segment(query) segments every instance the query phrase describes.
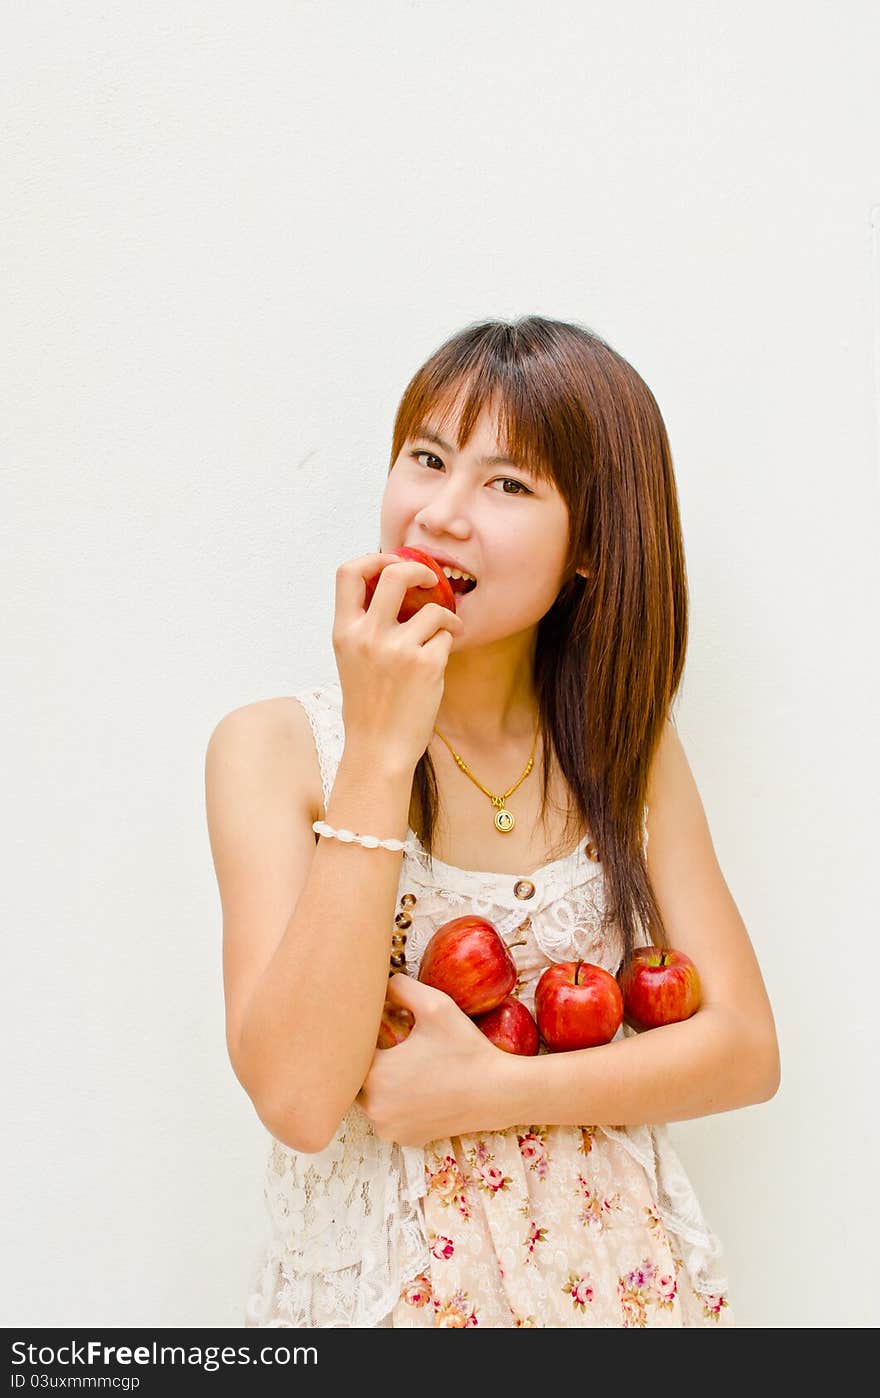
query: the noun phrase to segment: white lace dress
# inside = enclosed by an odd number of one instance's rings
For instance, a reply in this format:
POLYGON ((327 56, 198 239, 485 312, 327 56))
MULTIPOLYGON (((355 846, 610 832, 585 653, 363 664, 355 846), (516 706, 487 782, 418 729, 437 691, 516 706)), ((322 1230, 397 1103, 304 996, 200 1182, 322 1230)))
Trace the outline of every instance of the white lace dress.
MULTIPOLYGON (((450 1327, 728 1327, 734 1325, 720 1251, 665 1127, 562 1126, 530 1121, 508 1129, 437 1140, 420 1149, 382 1142, 355 1103, 328 1148, 317 1154, 298 1153, 271 1137, 264 1186, 270 1228, 255 1260, 245 1307, 244 1327, 345 1328, 450 1327)), ((589 858, 586 839, 569 855, 522 876, 458 869, 434 858, 433 878, 425 853, 403 854, 396 922, 407 930, 407 971, 415 976, 428 938, 445 921, 473 910, 490 919, 505 940, 526 939, 513 952, 523 986, 519 996, 533 1011, 535 982, 548 963, 581 958, 615 972, 621 956, 616 928, 603 929, 604 883, 600 864, 589 858)), ((326 808, 344 744, 340 686, 336 680, 296 693, 310 719, 318 753, 326 808)))

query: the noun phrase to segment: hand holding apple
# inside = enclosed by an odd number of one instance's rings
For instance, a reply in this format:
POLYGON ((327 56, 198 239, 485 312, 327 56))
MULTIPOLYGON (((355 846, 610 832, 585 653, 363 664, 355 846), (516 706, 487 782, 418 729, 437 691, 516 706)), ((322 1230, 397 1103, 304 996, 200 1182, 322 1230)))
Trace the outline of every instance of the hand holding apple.
POLYGON ((345 755, 358 754, 363 762, 414 768, 430 744, 445 685, 445 672, 452 645, 464 632, 464 623, 450 604, 453 595, 444 576, 438 583, 438 569, 414 558, 376 553, 342 562, 336 573, 336 601, 332 641, 341 686, 345 755), (420 604, 402 625, 398 621, 406 596, 412 592, 420 604), (443 585, 448 589, 443 604, 429 600, 443 585), (369 606, 364 608, 365 592, 378 575, 369 606))
MULTIPOLYGON (((404 595, 397 617, 398 622, 404 622, 429 603, 436 603, 456 613, 455 593, 440 564, 430 555, 419 549, 405 546, 387 551, 401 558, 414 560, 427 566, 435 572, 437 580, 434 587, 419 585, 408 588, 404 595)), ((369 607, 381 574, 381 571, 366 579, 365 610, 369 607)))
POLYGON ((642 1030, 685 1020, 695 1013, 701 1002, 701 984, 695 963, 686 953, 673 948, 661 948, 653 945, 636 948, 632 955, 618 970, 617 977, 623 996, 626 1022, 635 1029, 642 1030))
POLYGON ((412 1033, 392 1051, 376 1050, 356 1103, 368 1114, 379 1137, 405 1145, 417 1145, 451 1135, 484 1130, 496 1123, 503 1102, 497 1085, 511 1059, 499 1051, 448 995, 418 981, 413 975, 395 974, 389 978, 385 996, 397 1006, 411 1011, 415 1021, 412 1033))

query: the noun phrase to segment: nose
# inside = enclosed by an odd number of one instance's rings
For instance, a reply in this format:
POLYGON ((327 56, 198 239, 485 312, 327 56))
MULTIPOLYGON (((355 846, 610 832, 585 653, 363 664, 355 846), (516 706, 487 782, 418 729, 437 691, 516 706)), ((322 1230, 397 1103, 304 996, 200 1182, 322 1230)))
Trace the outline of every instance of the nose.
POLYGON ((416 513, 415 522, 431 534, 448 534, 459 539, 467 538, 471 532, 464 503, 464 485, 448 479, 440 488, 433 491, 431 501, 416 513))

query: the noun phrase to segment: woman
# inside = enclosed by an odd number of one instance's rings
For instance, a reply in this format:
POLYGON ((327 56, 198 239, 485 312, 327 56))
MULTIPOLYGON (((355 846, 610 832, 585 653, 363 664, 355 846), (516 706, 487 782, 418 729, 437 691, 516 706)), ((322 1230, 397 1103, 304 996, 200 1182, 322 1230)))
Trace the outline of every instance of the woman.
POLYGON ((574 324, 533 318, 471 325, 445 343, 412 378, 399 405, 380 523, 382 552, 344 562, 337 571, 333 641, 339 679, 227 715, 211 735, 206 768, 209 829, 224 909, 224 967, 230 1060, 272 1136, 265 1190, 272 1228, 255 1270, 244 1323, 314 1327, 725 1326, 734 1323, 718 1246, 662 1124, 766 1101, 778 1089, 779 1057, 771 1007, 748 935, 717 862, 702 805, 670 713, 686 658, 687 586, 676 490, 666 430, 653 395, 634 369, 600 337, 574 324), (425 945, 439 925, 467 911, 486 916, 515 948, 520 1000, 533 1010, 536 980, 550 963, 583 959, 614 973, 635 946, 652 941, 690 954, 702 978, 703 1004, 689 1020, 638 1034, 624 1024, 612 1042, 589 1049, 524 1057, 499 1050, 448 996, 416 979, 425 945), (398 621, 407 590, 437 583, 432 568, 390 552, 411 546, 455 572, 456 611, 431 603, 398 621), (414 1017, 413 1031, 394 1049, 375 1047, 384 1000, 414 1017))

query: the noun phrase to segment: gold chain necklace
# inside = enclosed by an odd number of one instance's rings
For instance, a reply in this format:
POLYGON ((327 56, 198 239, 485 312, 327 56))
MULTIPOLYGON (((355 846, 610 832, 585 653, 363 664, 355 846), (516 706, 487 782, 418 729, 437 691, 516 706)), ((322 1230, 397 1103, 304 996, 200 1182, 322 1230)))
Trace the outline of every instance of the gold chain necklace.
POLYGON ((519 786, 532 770, 540 722, 540 713, 539 711, 530 757, 525 769, 516 783, 503 794, 494 794, 486 789, 478 780, 465 762, 435 726, 434 731, 446 745, 460 769, 489 797, 496 810, 493 823, 501 833, 509 833, 514 827, 516 822, 514 814, 506 808, 505 801, 519 786))

